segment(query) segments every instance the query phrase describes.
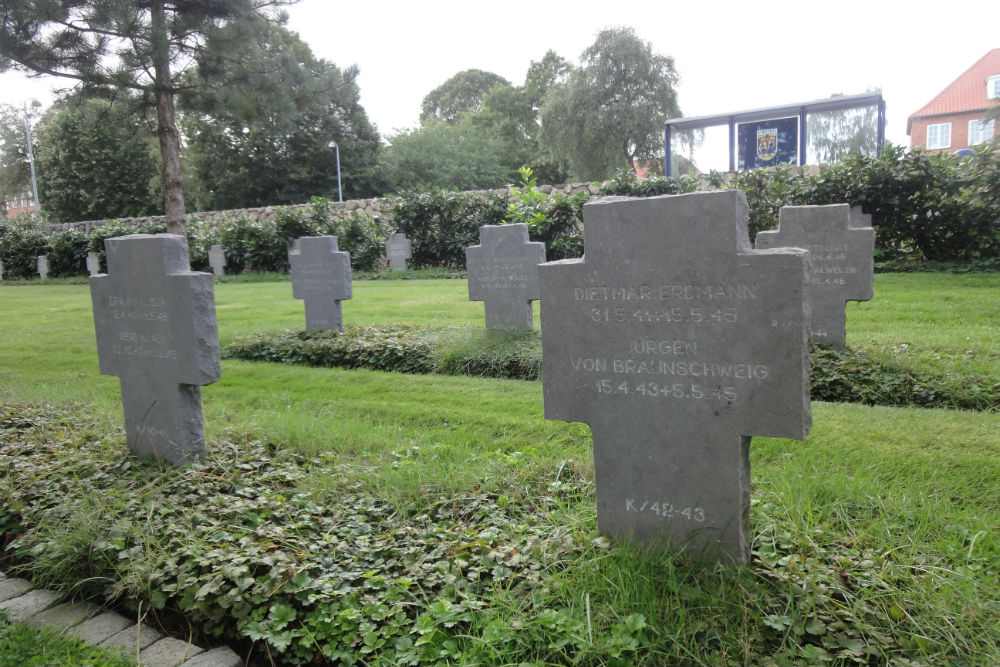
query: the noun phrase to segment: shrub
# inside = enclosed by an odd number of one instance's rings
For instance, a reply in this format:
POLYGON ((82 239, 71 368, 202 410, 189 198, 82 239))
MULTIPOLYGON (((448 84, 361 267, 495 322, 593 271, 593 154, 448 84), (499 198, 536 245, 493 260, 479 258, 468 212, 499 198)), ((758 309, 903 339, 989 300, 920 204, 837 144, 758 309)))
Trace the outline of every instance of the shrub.
POLYGON ((449 267, 465 267, 465 248, 478 243, 478 230, 481 225, 503 223, 508 213, 508 200, 506 196, 492 193, 480 194, 434 189, 427 193, 405 192, 397 197, 393 206, 392 214, 396 230, 406 233, 411 242, 412 257, 409 264, 414 268, 442 266, 449 267))
POLYGON ((527 166, 518 170, 521 177, 521 187, 511 189, 505 222, 528 224, 530 240, 545 243, 546 256, 549 261, 583 256, 583 205, 589 198, 589 193, 582 191, 566 196, 558 193, 550 196, 539 191, 532 170, 527 166))
POLYGON ((50 247, 48 253, 51 275, 55 277, 64 277, 86 275, 86 259, 91 243, 90 236, 80 231, 74 230, 66 230, 49 239, 50 247))
POLYGON ((638 179, 633 169, 623 168, 618 171, 613 179, 601 188, 599 196, 622 196, 645 197, 680 194, 693 192, 698 189, 699 182, 697 178, 689 175, 683 175, 675 177, 656 176, 645 179, 638 179))
POLYGON ((27 225, 10 225, 2 228, 3 234, 0 238, 0 260, 4 264, 4 278, 31 278, 37 274, 37 256, 47 254, 50 249, 50 244, 48 239, 42 232, 27 225))

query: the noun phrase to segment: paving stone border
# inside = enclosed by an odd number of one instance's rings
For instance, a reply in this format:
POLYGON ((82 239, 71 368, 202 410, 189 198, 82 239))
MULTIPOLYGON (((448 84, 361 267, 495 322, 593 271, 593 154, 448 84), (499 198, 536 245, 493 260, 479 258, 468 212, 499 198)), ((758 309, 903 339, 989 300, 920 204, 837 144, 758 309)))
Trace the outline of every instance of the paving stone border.
POLYGON ((34 588, 28 580, 7 576, 0 571, 0 609, 7 611, 10 621, 23 622, 38 628, 50 628, 58 632, 76 637, 92 645, 104 648, 122 648, 128 651, 138 651, 138 661, 141 667, 242 667, 243 661, 231 648, 223 647, 207 650, 180 639, 170 637, 143 623, 136 623, 122 615, 88 602, 59 602, 61 595, 55 591, 34 588))

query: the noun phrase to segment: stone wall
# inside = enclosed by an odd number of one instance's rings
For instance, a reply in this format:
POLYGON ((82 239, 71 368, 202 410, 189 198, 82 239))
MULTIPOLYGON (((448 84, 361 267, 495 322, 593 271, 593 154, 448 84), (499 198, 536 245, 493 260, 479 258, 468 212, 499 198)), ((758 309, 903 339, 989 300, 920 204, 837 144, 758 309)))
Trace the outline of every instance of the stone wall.
MULTIPOLYGON (((362 199, 339 202, 330 202, 330 213, 336 218, 348 215, 354 211, 362 211, 380 218, 387 228, 391 228, 391 212, 394 199, 390 196, 382 198, 362 199)), ((222 211, 196 212, 188 215, 189 220, 196 220, 214 225, 221 221, 243 215, 254 221, 268 221, 273 219, 281 209, 289 208, 298 209, 309 209, 310 204, 240 209, 222 211)), ((152 222, 166 222, 166 216, 148 216, 143 217, 61 223, 50 225, 49 232, 53 234, 69 230, 74 230, 90 233, 94 229, 110 222, 117 222, 136 227, 152 222)), ((590 183, 573 183, 557 185, 539 185, 538 190, 546 194, 556 193, 568 195, 585 189, 594 196, 599 192, 601 185, 590 183)), ((492 194, 510 195, 510 187, 491 190, 471 191, 475 194, 492 194)))

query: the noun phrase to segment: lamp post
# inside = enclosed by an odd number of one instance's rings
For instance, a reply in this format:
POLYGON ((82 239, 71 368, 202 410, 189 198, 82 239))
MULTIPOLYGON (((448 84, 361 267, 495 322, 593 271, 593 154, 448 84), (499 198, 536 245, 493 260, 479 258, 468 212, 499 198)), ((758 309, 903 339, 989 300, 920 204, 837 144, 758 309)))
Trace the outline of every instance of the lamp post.
POLYGON ((336 141, 330 141, 327 147, 331 147, 335 148, 336 156, 337 173, 338 187, 338 201, 342 203, 341 174, 339 154, 339 146, 336 141))
POLYGON ((30 99, 32 107, 42 107, 41 102, 34 98, 25 99, 23 104, 24 114, 24 121, 26 134, 32 189, 35 208, 38 213, 41 209, 37 189, 35 167, 33 155, 32 141, 29 117, 28 114, 28 103, 30 99))

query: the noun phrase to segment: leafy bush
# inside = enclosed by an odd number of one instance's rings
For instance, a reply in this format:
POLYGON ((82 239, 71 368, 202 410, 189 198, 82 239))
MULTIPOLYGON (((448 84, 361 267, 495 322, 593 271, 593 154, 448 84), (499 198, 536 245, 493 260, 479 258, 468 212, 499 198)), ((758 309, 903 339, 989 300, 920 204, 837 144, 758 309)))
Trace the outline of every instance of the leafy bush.
POLYGON ((278 335, 256 334, 237 340, 225 350, 224 357, 256 361, 267 361, 328 367, 363 368, 411 373, 430 373, 433 367, 431 347, 417 329, 402 327, 346 327, 344 332, 330 331, 289 331, 278 335))
POLYGON ((86 257, 90 250, 91 240, 87 234, 76 230, 66 230, 50 238, 50 249, 48 253, 52 277, 64 277, 86 275, 86 257))
POLYGON ((599 196, 621 196, 644 197, 681 194, 693 192, 698 189, 699 183, 698 178, 688 175, 674 177, 653 176, 646 179, 638 179, 633 169, 623 168, 618 171, 613 179, 602 187, 599 196))
POLYGON ((508 198, 502 195, 491 193, 481 194, 434 189, 427 193, 407 192, 400 195, 394 201, 392 215, 396 229, 406 234, 411 241, 411 267, 420 268, 440 266, 451 267, 465 267, 465 248, 478 243, 478 229, 482 225, 503 223, 508 213, 508 198))
POLYGON ((13 225, 0 228, 0 260, 4 264, 4 278, 30 278, 37 275, 37 257, 48 253, 50 249, 49 239, 40 231, 29 226, 13 225))
POLYGON ((526 166, 518 170, 521 177, 521 185, 511 189, 506 222, 528 224, 530 240, 544 243, 546 248, 546 258, 550 261, 583 256, 583 205, 589 198, 589 192, 581 191, 568 196, 557 193, 550 196, 539 191, 532 170, 526 166))
MULTIPOLYGON (((527 380, 540 378, 542 353, 538 331, 509 332, 470 328, 441 330, 384 326, 380 327, 347 327, 343 333, 328 331, 290 331, 275 335, 256 334, 236 340, 222 351, 224 358, 301 364, 324 367, 364 368, 409 373, 431 373, 527 380)), ((870 354, 866 350, 840 351, 821 345, 812 345, 811 399, 825 401, 860 403, 868 405, 932 407, 1000 411, 1000 382, 974 377, 937 377, 918 372, 898 362, 870 354)))

